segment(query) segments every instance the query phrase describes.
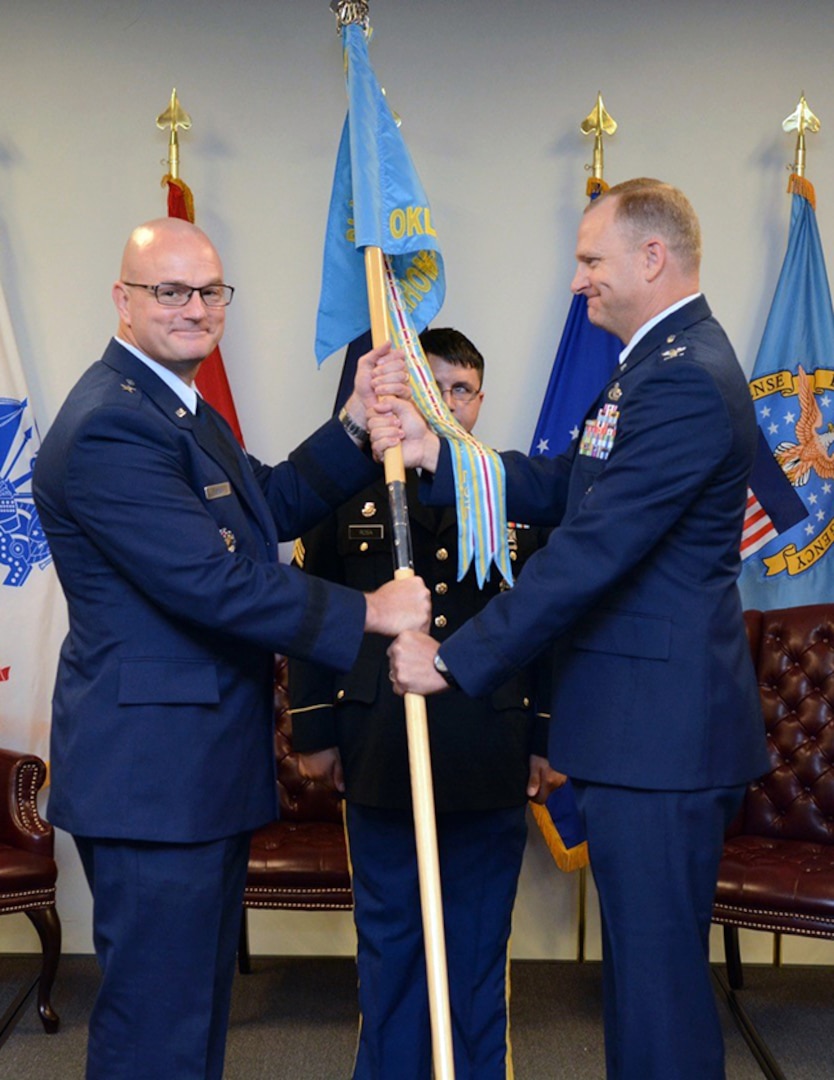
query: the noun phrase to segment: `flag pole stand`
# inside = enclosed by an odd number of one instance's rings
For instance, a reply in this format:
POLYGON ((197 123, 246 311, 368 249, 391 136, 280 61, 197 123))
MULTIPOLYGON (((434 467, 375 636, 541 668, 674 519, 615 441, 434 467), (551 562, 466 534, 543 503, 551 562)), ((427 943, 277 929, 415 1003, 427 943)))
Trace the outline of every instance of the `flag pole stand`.
MULTIPOLYGON (((433 789, 425 697, 408 692, 405 696, 405 709, 412 797, 431 1024, 435 1080, 454 1080, 454 1074, 448 982, 433 789)), ((402 448, 398 445, 385 451, 383 462, 391 512, 394 541, 395 579, 415 576, 411 560, 410 531, 405 490, 405 470, 402 448)), ((389 340, 384 278, 383 251, 378 247, 365 247, 365 265, 373 346, 377 347, 389 340)))

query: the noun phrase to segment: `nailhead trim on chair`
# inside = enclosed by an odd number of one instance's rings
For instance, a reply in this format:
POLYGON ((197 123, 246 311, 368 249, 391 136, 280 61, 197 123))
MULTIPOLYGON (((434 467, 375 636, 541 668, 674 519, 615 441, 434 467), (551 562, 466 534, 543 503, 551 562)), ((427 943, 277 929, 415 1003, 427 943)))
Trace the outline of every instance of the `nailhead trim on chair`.
POLYGON ((46 834, 49 830, 40 817, 37 808, 37 795, 39 788, 38 782, 41 770, 40 766, 33 762, 22 764, 17 774, 17 787, 16 794, 17 808, 20 819, 28 831, 46 834))
POLYGON ((4 894, 3 901, 0 905, 0 913, 4 914, 53 906, 55 902, 55 887, 48 890, 41 889, 4 894), (16 902, 7 906, 5 902, 6 897, 16 902), (34 897, 41 897, 44 899, 33 900, 34 897))
POLYGON ((721 904, 720 909, 715 912, 714 917, 715 921, 723 924, 765 931, 779 932, 816 937, 834 937, 834 919, 821 916, 809 916, 790 911, 784 911, 774 910, 766 912, 760 912, 754 909, 725 904, 721 904), (830 925, 831 929, 829 934, 824 934, 817 930, 812 931, 792 926, 789 931, 781 924, 772 924, 758 920, 761 916, 767 918, 782 917, 794 920, 804 920, 830 925), (752 915, 757 919, 755 927, 751 927, 749 920, 752 915))
POLYGON ((315 894, 332 896, 333 888, 306 888, 300 889, 290 888, 279 889, 247 886, 246 895, 246 907, 278 908, 277 898, 279 898, 283 907, 287 909, 306 910, 352 910, 352 897, 349 892, 343 901, 329 900, 321 904, 315 901, 293 902, 292 897, 302 895, 306 897, 315 894), (257 899, 259 894, 270 898, 266 902, 262 902, 257 899))

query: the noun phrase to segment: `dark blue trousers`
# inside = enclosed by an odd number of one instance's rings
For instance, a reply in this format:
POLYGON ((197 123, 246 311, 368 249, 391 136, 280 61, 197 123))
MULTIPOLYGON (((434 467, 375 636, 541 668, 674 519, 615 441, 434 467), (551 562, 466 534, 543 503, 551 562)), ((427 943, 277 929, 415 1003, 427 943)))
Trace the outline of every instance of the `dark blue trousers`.
POLYGON ((603 988, 607 1080, 724 1080, 723 1039, 709 969, 709 930, 724 831, 740 805, 745 787, 682 791, 644 791, 574 781, 577 803, 586 827, 591 865, 599 896, 603 938, 603 988))
POLYGON ((94 944, 103 979, 90 1020, 86 1080, 221 1080, 250 837, 249 832, 209 843, 188 845, 75 838, 93 897, 94 944))
MULTIPOLYGON (((379 810, 347 803, 346 814, 354 888, 361 1023, 354 1080, 428 1080, 431 1076, 431 1033, 413 821, 410 811, 379 810)), ((503 1080, 511 1074, 508 1038, 508 948, 512 914, 526 837, 525 806, 492 811, 440 814, 437 820, 438 844, 449 981, 455 1080, 503 1080)))

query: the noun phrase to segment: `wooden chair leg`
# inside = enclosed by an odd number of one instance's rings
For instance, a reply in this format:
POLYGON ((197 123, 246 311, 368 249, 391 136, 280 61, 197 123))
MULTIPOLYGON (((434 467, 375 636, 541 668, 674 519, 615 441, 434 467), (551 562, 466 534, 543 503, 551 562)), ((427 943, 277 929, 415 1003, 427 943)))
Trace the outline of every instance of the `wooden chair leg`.
POLYGON ((744 984, 740 953, 738 928, 725 924, 723 928, 726 965, 729 985, 734 990, 741 990, 744 984))
POLYGON ((54 906, 25 912, 35 927, 40 939, 43 955, 41 972, 38 989, 38 1011, 46 1034, 58 1032, 60 1021, 51 1004, 50 997, 60 958, 62 933, 60 920, 54 906))
POLYGON ((246 905, 242 905, 238 949, 238 969, 241 974, 251 974, 251 958, 249 950, 247 910, 246 905))

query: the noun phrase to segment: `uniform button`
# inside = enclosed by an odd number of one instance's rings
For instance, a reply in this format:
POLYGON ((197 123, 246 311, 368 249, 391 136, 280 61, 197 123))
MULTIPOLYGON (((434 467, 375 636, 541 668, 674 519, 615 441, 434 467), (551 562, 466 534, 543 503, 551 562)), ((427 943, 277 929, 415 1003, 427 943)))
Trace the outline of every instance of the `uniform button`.
POLYGON ((360 545, 359 548, 360 552, 366 552, 369 548, 367 541, 363 541, 360 545))
POLYGON ((441 614, 435 617, 434 621, 434 625, 438 628, 445 628, 447 624, 447 617, 441 614))
POLYGON ((341 689, 337 692, 336 696, 337 700, 341 700, 343 699, 345 695, 345 689, 341 689))
POLYGON ((529 708, 530 704, 530 700, 526 695, 523 699, 523 707, 525 708, 529 708))
POLYGON ((511 561, 516 561, 517 559, 517 552, 515 551, 510 551, 509 553, 509 557, 511 561))
POLYGON ((448 553, 447 549, 443 548, 439 548, 436 553, 436 559, 439 561, 444 561, 448 559, 448 553))
POLYGON ((435 586, 435 593, 439 595, 446 595, 448 591, 448 584, 445 582, 438 582, 435 586))

